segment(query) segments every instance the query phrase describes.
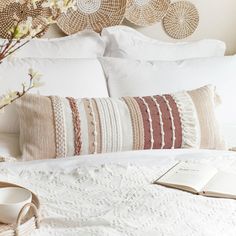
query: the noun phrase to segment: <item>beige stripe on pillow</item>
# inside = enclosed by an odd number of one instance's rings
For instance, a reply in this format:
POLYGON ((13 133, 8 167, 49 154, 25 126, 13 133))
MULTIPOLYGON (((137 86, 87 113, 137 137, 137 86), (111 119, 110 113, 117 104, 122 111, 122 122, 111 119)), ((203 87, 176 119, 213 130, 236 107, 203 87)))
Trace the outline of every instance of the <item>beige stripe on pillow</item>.
POLYGON ((194 103, 199 121, 201 133, 201 142, 200 147, 204 149, 204 148, 213 149, 225 149, 225 144, 222 137, 221 138, 220 132, 219 125, 216 119, 215 112, 215 103, 214 105, 215 97, 214 86, 205 86, 205 87, 197 89, 192 91, 188 91, 188 93, 191 97, 194 103))
POLYGON ((69 103, 70 102, 66 99, 63 99, 64 107, 65 111, 64 111, 66 127, 66 132, 67 150, 67 155, 70 156, 74 156, 75 152, 74 139, 74 128, 72 115, 71 110, 69 103))
POLYGON ((19 103, 20 103, 20 108, 18 111, 20 117, 20 121, 25 121, 20 123, 20 147, 23 154, 23 159, 28 160, 55 158, 56 154, 55 131, 53 116, 51 100, 47 97, 40 96, 40 100, 38 96, 33 96, 24 96, 19 103))

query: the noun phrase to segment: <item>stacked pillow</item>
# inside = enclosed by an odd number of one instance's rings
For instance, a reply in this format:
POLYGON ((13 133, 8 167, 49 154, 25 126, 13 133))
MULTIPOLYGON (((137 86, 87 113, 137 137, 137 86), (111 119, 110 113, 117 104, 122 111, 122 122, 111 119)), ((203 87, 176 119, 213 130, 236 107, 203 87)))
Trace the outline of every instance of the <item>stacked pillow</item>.
MULTIPOLYGON (((101 65, 96 58, 104 54, 105 47, 104 43, 99 35, 95 33, 82 32, 78 34, 60 39, 37 39, 30 41, 30 43, 20 49, 14 56, 15 57, 4 61, 0 66, 0 94, 6 93, 6 89, 16 90, 20 88, 21 82, 27 81, 29 67, 42 74, 42 80, 45 84, 37 90, 32 90, 32 92, 47 95, 74 96, 91 97, 106 97, 108 94, 104 74, 101 65)), ((20 155, 19 146, 16 149, 16 144, 19 143, 19 119, 14 103, 6 108, 4 113, 0 113, 0 149, 4 150, 0 154, 8 156, 20 155), (6 140, 10 140, 9 145, 6 145, 6 140)))
MULTIPOLYGON (((135 149, 133 144, 125 143, 119 147, 118 142, 115 138, 117 149, 113 150, 105 146, 96 151, 91 151, 92 143, 87 141, 90 133, 86 133, 88 127, 91 132, 91 127, 84 126, 89 120, 88 114, 81 108, 87 104, 89 109, 93 108, 96 111, 98 97, 108 97, 110 92, 110 97, 135 96, 142 100, 141 96, 146 96, 167 93, 171 96, 177 91, 193 89, 210 83, 214 84, 214 76, 218 76, 216 80, 219 84, 225 70, 229 70, 225 77, 232 77, 232 71, 230 65, 234 67, 234 62, 228 62, 226 58, 209 59, 209 57, 223 56, 225 52, 225 44, 217 40, 204 40, 187 43, 167 43, 148 38, 128 27, 120 26, 104 29, 101 37, 95 33, 84 32, 60 39, 39 39, 31 41, 27 46, 22 48, 15 56, 16 58, 10 61, 5 61, 0 67, 1 95, 8 88, 16 89, 14 86, 16 79, 26 79, 28 69, 32 68, 43 74, 44 86, 39 89, 40 94, 50 96, 55 100, 39 96, 27 95, 20 105, 18 104, 21 123, 20 128, 18 115, 14 104, 8 107, 5 113, 0 115, 0 133, 10 133, 16 136, 17 141, 20 132, 21 150, 25 159, 44 158, 58 157, 52 145, 49 156, 46 149, 43 150, 47 153, 41 153, 42 147, 38 139, 43 140, 42 135, 31 136, 26 133, 31 129, 33 133, 35 124, 44 124, 33 117, 30 105, 31 101, 45 101, 49 104, 58 99, 63 101, 61 108, 65 110, 66 117, 73 118, 73 113, 70 109, 71 105, 70 100, 56 97, 58 96, 73 97, 80 98, 84 97, 93 98, 88 100, 83 99, 73 100, 78 106, 78 111, 85 123, 81 123, 82 139, 86 137, 86 148, 82 148, 80 154, 111 151, 130 150, 135 149), (29 122, 24 126, 24 114, 31 114, 29 122), (104 56, 104 50, 106 56, 125 58, 101 58, 99 63, 98 57, 104 56), (208 57, 208 59, 196 59, 175 62, 180 59, 201 58, 208 57), (224 64, 214 73, 214 67, 222 64, 224 64), (31 145, 32 137, 39 145, 31 145), (207 62, 205 69, 202 65, 207 62), (28 112, 22 114, 23 109, 28 112), (198 71, 198 75, 192 76, 198 71), (144 60, 142 62, 136 59, 144 60)), ((215 137, 207 142, 201 141, 201 129, 198 127, 198 134, 195 138, 199 143, 188 147, 215 148, 220 149, 225 147, 221 137, 215 116, 213 97, 216 97, 213 90, 207 87, 204 91, 210 96, 208 105, 211 104, 211 115, 200 119, 197 114, 202 112, 192 102, 197 120, 196 124, 211 122, 209 117, 214 120, 212 129, 209 133, 214 134, 205 137, 215 137)), ((126 98, 114 100, 110 99, 98 99, 101 103, 101 107, 107 111, 113 106, 119 110, 128 119, 128 123, 132 123, 128 110, 126 98)), ((67 142, 65 155, 79 154, 71 151, 75 140, 67 142)), ((161 148, 186 147, 181 145, 167 146, 161 148)), ((110 135, 113 131, 108 127, 105 135, 110 135)), ((56 111, 50 111, 47 115, 55 115, 56 111)), ((72 121, 70 121, 70 127, 68 132, 72 132, 72 121)), ((104 136, 104 140, 112 140, 108 136, 104 136)), ((56 140, 56 130, 52 139, 56 140)), ((40 110, 35 110, 33 114, 37 114, 40 110)), ((109 115, 116 117, 115 113, 109 115)), ((229 79, 230 84, 233 79, 229 79)), ((101 122, 107 123, 106 120, 101 122)), ((185 94, 190 92, 182 92, 185 94)), ((52 119, 47 117, 49 121, 52 119)))
POLYGON ((102 34, 107 42, 106 56, 117 58, 107 58, 101 59, 107 80, 109 92, 111 97, 128 96, 142 96, 159 93, 173 92, 184 89, 193 89, 208 84, 212 84, 216 86, 217 91, 222 99, 222 105, 218 110, 218 115, 229 146, 236 146, 236 124, 235 120, 236 114, 236 109, 232 104, 236 97, 234 90, 235 84, 234 79, 236 76, 236 56, 224 57, 225 49, 225 43, 215 40, 205 40, 189 43, 165 43, 146 37, 132 29, 124 26, 119 26, 118 28, 112 27, 104 30, 102 34))

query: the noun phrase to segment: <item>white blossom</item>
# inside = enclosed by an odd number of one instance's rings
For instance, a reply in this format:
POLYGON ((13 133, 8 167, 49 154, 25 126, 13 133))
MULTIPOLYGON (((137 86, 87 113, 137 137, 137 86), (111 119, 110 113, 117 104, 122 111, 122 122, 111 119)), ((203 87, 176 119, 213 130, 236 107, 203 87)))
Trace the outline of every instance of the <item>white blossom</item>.
POLYGON ((10 104, 11 104, 12 100, 13 100, 18 97, 17 94, 17 92, 13 91, 8 91, 6 94, 1 97, 0 102, 0 107, 10 104))
MULTIPOLYGON (((1 57, 0 62, 8 58, 17 50, 21 47, 31 39, 34 38, 51 24, 55 23, 56 19, 61 13, 65 13, 71 8, 76 10, 76 0, 46 0, 43 4, 44 8, 45 7, 51 8, 52 12, 57 14, 48 18, 42 19, 46 22, 44 26, 34 26, 32 17, 28 17, 26 21, 18 22, 16 18, 16 25, 11 29, 9 29, 9 35, 11 39, 0 47, 0 49, 5 47, 7 44, 7 50, 3 50, 5 54, 2 54, 1 57), (26 41, 21 40, 26 37, 26 41)), ((0 112, 4 111, 4 107, 10 104, 14 101, 20 98, 30 90, 42 86, 43 84, 41 80, 42 75, 30 68, 29 73, 29 81, 21 84, 23 90, 19 91, 9 91, 5 94, 0 97, 0 112)), ((36 10, 37 7, 37 2, 41 0, 31 0, 29 1, 36 10)), ((23 3, 26 0, 15 0, 15 2, 23 3)))
POLYGON ((45 83, 41 82, 42 75, 39 73, 35 71, 31 68, 29 70, 29 75, 31 76, 32 82, 32 87, 36 88, 40 87, 45 83))

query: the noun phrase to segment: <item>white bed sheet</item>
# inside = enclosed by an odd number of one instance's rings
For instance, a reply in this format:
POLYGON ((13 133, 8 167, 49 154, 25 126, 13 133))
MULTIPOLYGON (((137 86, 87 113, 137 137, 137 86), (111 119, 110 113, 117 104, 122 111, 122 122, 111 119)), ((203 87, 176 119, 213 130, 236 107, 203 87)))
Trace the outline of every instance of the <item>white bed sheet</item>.
POLYGON ((138 151, 79 157, 56 160, 38 161, 23 163, 0 163, 0 181, 6 181, 16 183, 31 189, 39 195, 42 205, 42 219, 41 228, 33 235, 52 236, 56 235, 69 236, 119 236, 123 235, 138 236, 174 236, 209 236, 236 236, 236 200, 210 198, 194 195, 189 193, 150 184, 179 160, 187 160, 195 162, 210 163, 220 169, 226 169, 236 173, 236 154, 232 152, 201 150, 164 150, 162 151, 138 151))

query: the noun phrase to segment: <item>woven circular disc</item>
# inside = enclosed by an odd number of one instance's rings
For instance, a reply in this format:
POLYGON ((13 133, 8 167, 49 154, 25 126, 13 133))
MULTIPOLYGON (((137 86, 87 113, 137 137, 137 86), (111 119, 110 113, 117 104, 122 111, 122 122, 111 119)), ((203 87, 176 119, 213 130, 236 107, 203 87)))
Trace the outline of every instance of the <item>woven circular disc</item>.
POLYGON ((166 14, 168 9, 170 5, 170 0, 128 0, 127 3, 127 7, 125 15, 126 19, 135 24, 141 26, 147 26, 155 23, 161 21, 166 14))
POLYGON ((182 39, 187 37, 193 34, 197 28, 199 23, 199 16, 198 11, 195 6, 191 3, 187 1, 182 1, 171 4, 171 5, 166 15, 163 20, 163 26, 167 34, 171 37, 177 39, 182 39))
POLYGON ((44 1, 45 0, 37 1, 36 3, 37 7, 35 9, 33 5, 29 3, 27 3, 31 1, 23 0, 17 2, 14 0, 3 0, 5 1, 0 1, 0 37, 5 38, 9 38, 9 31, 15 24, 17 20, 26 21, 28 17, 32 17, 33 21, 33 27, 38 27, 36 26, 41 25, 45 28, 46 28, 46 24, 44 19, 50 17, 51 15, 51 10, 48 8, 44 8, 42 5, 44 1))
POLYGON ((125 11, 126 7, 126 0, 77 0, 77 10, 69 9, 67 14, 63 14, 58 18, 57 23, 61 30, 68 35, 70 35, 86 29, 89 29, 97 32, 101 32, 103 28, 115 25, 121 24, 124 18, 125 11))

